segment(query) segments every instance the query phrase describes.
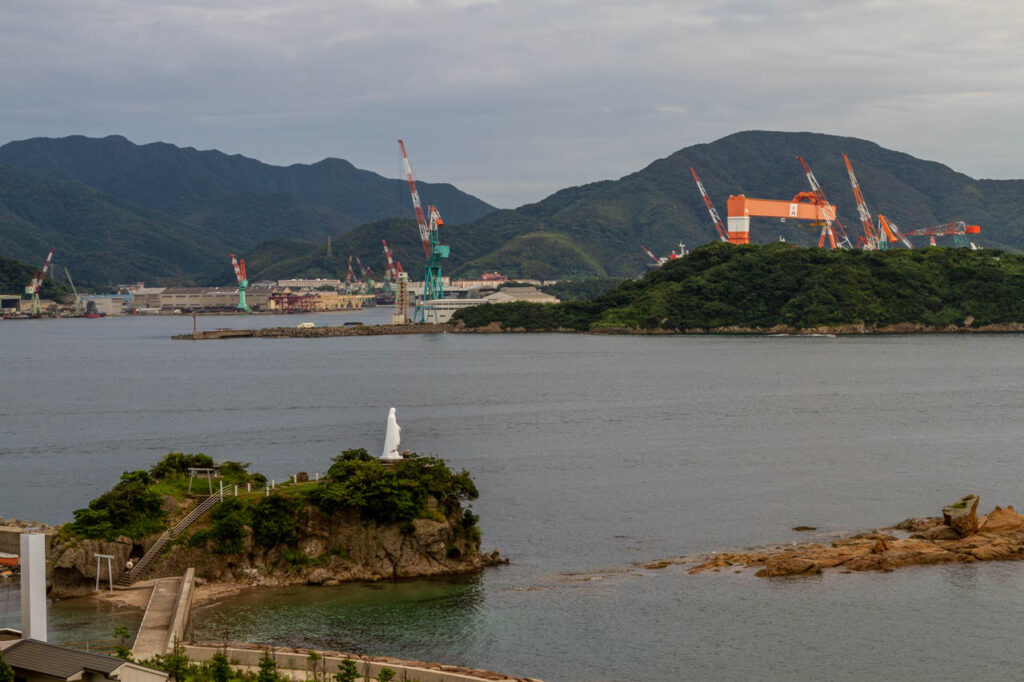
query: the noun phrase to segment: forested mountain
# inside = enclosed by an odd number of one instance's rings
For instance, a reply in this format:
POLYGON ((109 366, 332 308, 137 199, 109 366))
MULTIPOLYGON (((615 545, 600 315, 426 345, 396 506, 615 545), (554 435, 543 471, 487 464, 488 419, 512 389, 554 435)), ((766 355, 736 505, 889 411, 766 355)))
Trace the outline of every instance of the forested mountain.
MULTIPOLYGON (((849 154, 871 211, 882 213, 906 230, 960 219, 983 226, 976 242, 986 247, 1024 249, 1024 180, 975 180, 938 163, 921 160, 861 139, 812 133, 748 131, 684 149, 620 179, 564 189, 535 204, 492 213, 468 225, 442 229, 442 242, 453 245, 447 273, 471 275, 496 268, 507 274, 532 277, 575 276, 633 276, 642 269, 646 259, 639 250, 642 243, 663 256, 681 241, 692 247, 718 239, 688 167, 696 168, 724 219, 729 194, 788 200, 809 187, 795 156, 806 158, 852 235, 860 232, 854 199, 841 154, 849 154)), ((333 270, 326 268, 321 253, 310 251, 305 259, 292 251, 289 266, 299 271, 310 266, 344 273, 343 257, 349 252, 378 251, 381 236, 396 242, 395 252, 413 276, 422 271, 422 250, 417 251, 415 226, 373 223, 354 229, 336 242, 334 251, 342 257, 333 270)), ((816 243, 818 230, 796 223, 754 218, 750 236, 755 243, 773 242, 781 236, 791 242, 808 245, 816 243)), ((268 255, 282 244, 256 248, 262 260, 273 261, 268 255)))
MULTIPOLYGON (((261 241, 284 238, 319 242, 366 221, 412 215, 407 183, 358 169, 345 160, 329 158, 311 165, 272 166, 246 157, 158 143, 139 146, 120 136, 97 138, 75 136, 57 139, 40 138, 8 143, 0 150, 0 253, 34 262, 43 244, 57 246, 59 254, 75 265, 74 272, 96 282, 135 280, 174 282, 211 282, 232 279, 226 255, 231 251, 241 253, 261 241)), ((424 204, 438 204, 447 223, 470 222, 495 209, 449 184, 419 182, 418 186, 424 204)))
MULTIPOLYGON (((412 219, 407 186, 403 180, 389 180, 332 158, 313 165, 270 166, 248 158, 163 144, 136 145, 117 136, 100 139, 77 137, 12 142, 0 148, 0 163, 11 166, 0 172, 0 253, 34 263, 53 244, 75 274, 98 283, 139 279, 157 282, 227 283, 233 279, 226 255, 232 251, 247 257, 252 279, 307 275, 344 277, 349 253, 356 253, 378 273, 384 268, 380 239, 387 239, 411 276, 421 277, 424 256, 412 219), (332 256, 327 257, 326 235, 333 235, 332 256)), ((978 245, 1024 250, 1024 180, 975 180, 940 164, 893 151, 860 139, 819 134, 748 131, 681 150, 623 178, 563 189, 534 204, 498 211, 448 185, 420 184, 423 202, 437 204, 446 221, 440 239, 453 248, 444 274, 471 276, 491 269, 522 277, 632 277, 644 268, 641 243, 664 256, 682 240, 691 248, 718 239, 688 169, 696 167, 723 217, 729 194, 786 200, 809 188, 795 156, 806 158, 853 235, 859 232, 856 209, 841 154, 850 155, 870 208, 908 230, 958 219, 983 226, 978 245)), ((785 239, 806 246, 817 242, 817 230, 798 223, 754 219, 750 233, 755 244, 785 239)))
POLYGON ((51 247, 55 247, 54 262, 59 277, 63 278, 62 268, 67 266, 78 284, 105 284, 138 281, 161 283, 192 283, 231 266, 225 258, 231 246, 212 230, 133 205, 89 187, 76 183, 44 180, 9 167, 0 166, 0 254, 39 267, 51 247))

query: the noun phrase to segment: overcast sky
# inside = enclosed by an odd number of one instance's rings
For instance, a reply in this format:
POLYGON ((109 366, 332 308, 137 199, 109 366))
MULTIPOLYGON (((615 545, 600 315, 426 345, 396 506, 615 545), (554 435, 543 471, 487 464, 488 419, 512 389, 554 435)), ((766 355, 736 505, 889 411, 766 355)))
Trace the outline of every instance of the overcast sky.
POLYGON ((683 147, 747 129, 806 130, 855 136, 945 164, 975 177, 1020 178, 1024 149, 1024 10, 1014 1, 801 1, 513 0, 91 0, 9 0, 0 4, 0 142, 39 136, 123 134, 137 143, 158 141, 241 154, 275 164, 304 163, 335 155, 393 178, 402 175, 396 139, 404 138, 418 179, 449 182, 503 208, 535 201, 563 187, 625 175, 683 147))

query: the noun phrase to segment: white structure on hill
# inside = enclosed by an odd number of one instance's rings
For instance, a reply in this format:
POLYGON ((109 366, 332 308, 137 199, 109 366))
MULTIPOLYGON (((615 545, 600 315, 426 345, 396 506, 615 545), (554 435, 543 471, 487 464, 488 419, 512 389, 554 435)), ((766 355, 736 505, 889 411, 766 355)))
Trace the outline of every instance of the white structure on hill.
POLYGON ((383 461, 394 461, 401 460, 402 456, 398 449, 400 442, 400 435, 401 429, 397 422, 395 407, 391 407, 389 413, 387 421, 387 427, 383 452, 381 459, 383 461))

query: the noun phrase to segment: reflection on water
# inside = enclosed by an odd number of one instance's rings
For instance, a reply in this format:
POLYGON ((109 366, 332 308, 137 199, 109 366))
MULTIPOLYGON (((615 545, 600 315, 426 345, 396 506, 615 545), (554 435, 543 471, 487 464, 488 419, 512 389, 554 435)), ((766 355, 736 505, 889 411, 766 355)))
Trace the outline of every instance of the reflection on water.
POLYGON ((484 598, 479 575, 452 578, 403 582, 359 583, 317 588, 297 587, 259 590, 197 610, 194 634, 200 639, 248 641, 274 645, 288 645, 340 651, 367 652, 411 658, 429 658, 439 645, 457 652, 463 643, 471 643, 477 631, 479 610, 484 598))
MULTIPOLYGON (((56 643, 113 640, 115 627, 123 625, 136 629, 141 622, 142 613, 136 609, 123 608, 107 604, 99 604, 83 599, 52 601, 48 602, 48 641, 56 643)), ((17 583, 0 583, 0 627, 8 627, 20 629, 20 590, 17 583)))

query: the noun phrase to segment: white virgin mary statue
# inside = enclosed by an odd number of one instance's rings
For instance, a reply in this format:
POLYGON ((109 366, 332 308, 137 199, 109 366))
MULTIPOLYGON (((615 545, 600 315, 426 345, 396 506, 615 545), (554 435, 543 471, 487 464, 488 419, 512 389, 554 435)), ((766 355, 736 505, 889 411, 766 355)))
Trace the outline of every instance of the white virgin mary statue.
POLYGON ((397 422, 395 407, 391 407, 389 413, 387 421, 387 427, 383 452, 380 460, 389 461, 394 461, 403 459, 398 449, 400 442, 400 436, 401 428, 397 422))

